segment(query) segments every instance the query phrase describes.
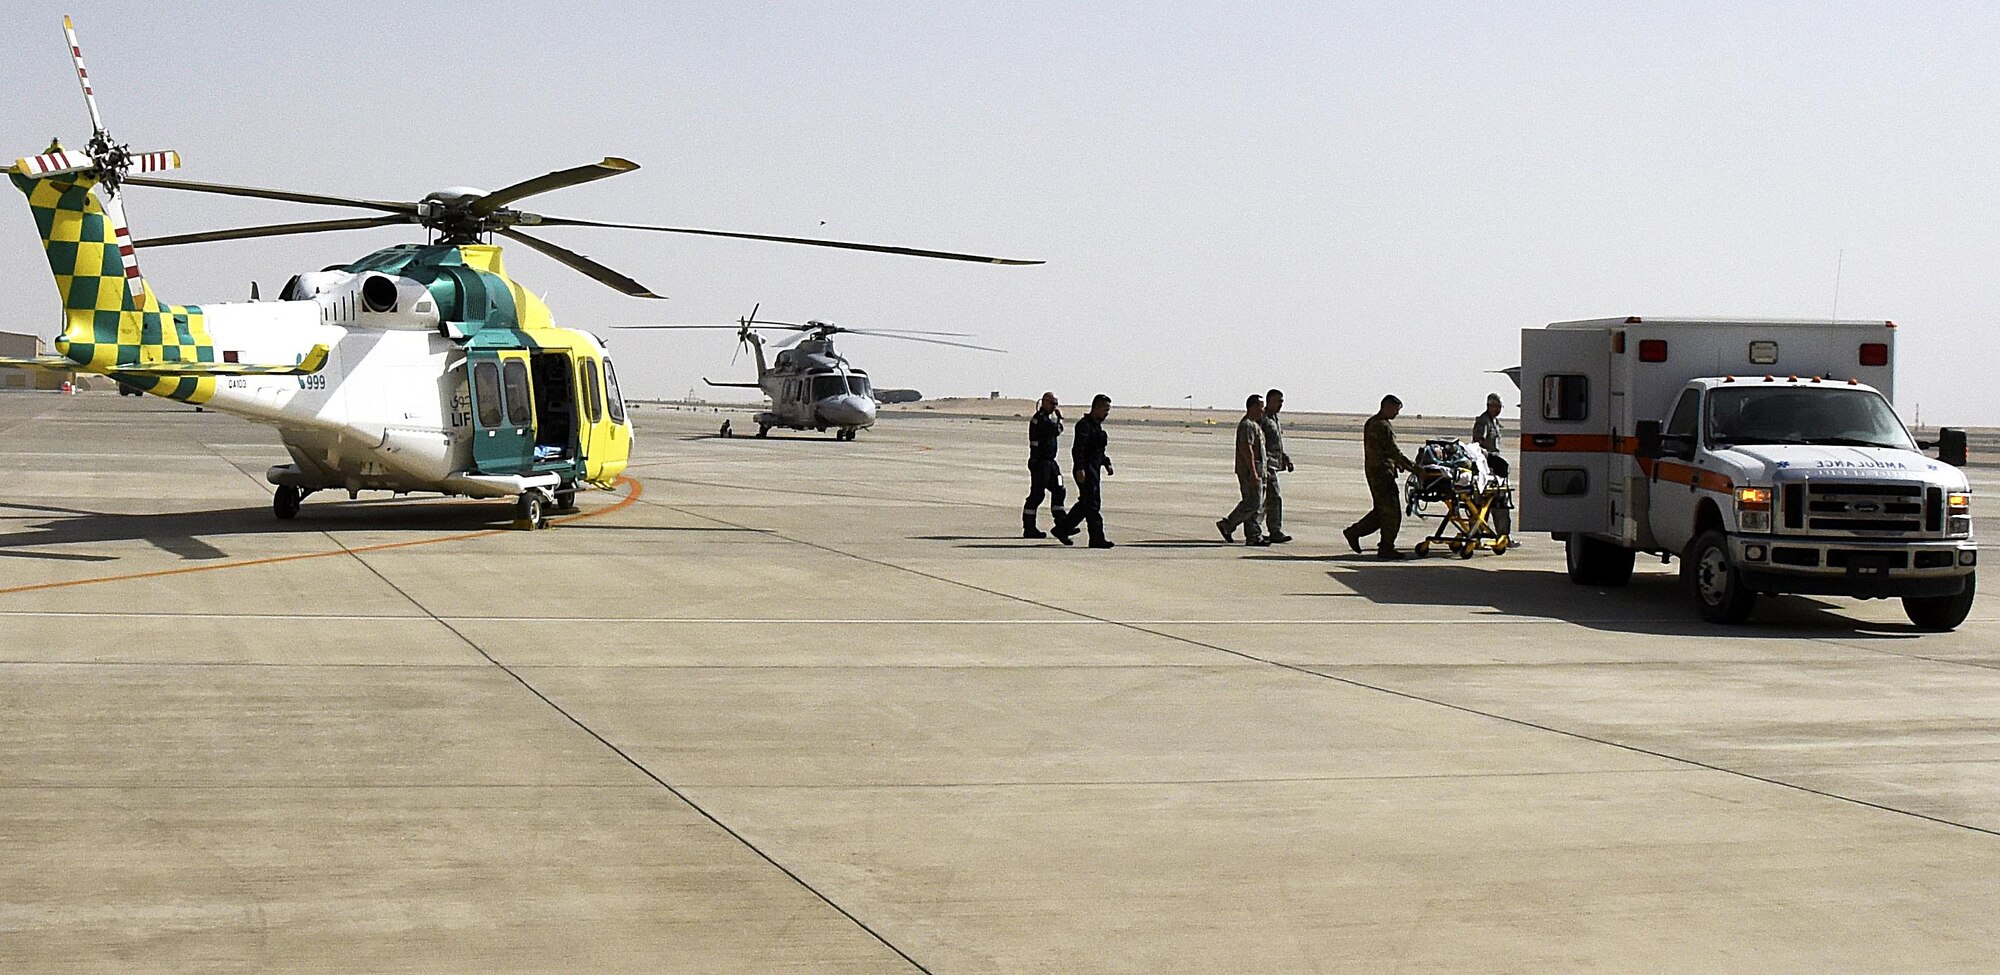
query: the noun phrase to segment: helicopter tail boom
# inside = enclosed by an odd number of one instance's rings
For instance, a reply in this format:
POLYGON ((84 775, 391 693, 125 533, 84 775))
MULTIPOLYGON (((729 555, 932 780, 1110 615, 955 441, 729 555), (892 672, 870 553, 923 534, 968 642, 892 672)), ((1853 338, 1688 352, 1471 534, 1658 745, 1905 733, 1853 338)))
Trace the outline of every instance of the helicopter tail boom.
POLYGON ((164 396, 199 403, 211 396, 216 376, 257 373, 221 359, 207 330, 201 307, 163 304, 140 276, 131 241, 94 192, 100 180, 94 169, 37 178, 17 163, 8 176, 29 201, 63 308, 64 329, 55 342, 56 351, 78 371, 130 376, 132 384, 164 396))

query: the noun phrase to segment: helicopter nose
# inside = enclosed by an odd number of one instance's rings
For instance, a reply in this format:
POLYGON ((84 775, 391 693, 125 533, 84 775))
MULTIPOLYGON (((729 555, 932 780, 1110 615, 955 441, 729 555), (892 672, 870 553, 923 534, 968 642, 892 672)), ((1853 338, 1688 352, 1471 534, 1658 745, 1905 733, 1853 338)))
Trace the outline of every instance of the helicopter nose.
POLYGON ((852 394, 828 398, 819 404, 818 411, 823 419, 831 425, 856 426, 871 423, 874 418, 873 404, 862 397, 852 394))

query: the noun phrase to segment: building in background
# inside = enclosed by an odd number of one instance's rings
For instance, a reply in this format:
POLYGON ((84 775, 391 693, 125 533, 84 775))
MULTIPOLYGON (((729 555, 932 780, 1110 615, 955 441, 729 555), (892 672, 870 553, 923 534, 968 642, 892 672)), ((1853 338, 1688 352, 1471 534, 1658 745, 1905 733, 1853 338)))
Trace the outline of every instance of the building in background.
MULTIPOLYGON (((74 373, 31 369, 0 369, 0 391, 45 390, 59 390, 63 383, 78 381, 74 373)), ((44 340, 38 336, 0 331, 0 356, 24 358, 47 354, 44 340)))

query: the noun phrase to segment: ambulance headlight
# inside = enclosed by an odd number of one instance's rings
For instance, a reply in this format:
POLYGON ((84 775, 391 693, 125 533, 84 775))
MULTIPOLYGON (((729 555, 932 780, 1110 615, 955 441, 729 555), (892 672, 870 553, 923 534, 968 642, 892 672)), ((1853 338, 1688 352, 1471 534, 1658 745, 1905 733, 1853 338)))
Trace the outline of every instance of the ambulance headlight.
POLYGON ((1738 487, 1734 492, 1740 530, 1746 532, 1770 532, 1772 523, 1771 513, 1774 490, 1769 487, 1738 487))

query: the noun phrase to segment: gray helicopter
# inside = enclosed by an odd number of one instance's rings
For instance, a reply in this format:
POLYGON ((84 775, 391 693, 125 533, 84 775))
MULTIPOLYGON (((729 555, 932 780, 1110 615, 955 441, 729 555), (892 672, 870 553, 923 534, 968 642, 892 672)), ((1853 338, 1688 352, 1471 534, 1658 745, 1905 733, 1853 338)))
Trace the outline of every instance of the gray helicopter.
POLYGON ((972 337, 966 333, 901 329, 853 329, 818 321, 795 323, 757 319, 758 306, 734 325, 669 325, 625 326, 648 329, 737 329, 739 348, 750 348, 759 370, 756 383, 715 382, 704 377, 704 383, 713 387, 761 389, 770 401, 770 409, 756 414, 757 437, 766 437, 772 427, 818 431, 835 430, 836 440, 853 441, 859 431, 875 424, 878 403, 910 402, 922 397, 913 389, 875 389, 868 375, 834 350, 832 337, 837 334, 877 336, 995 352, 1003 350, 942 339, 972 337), (789 330, 793 335, 770 342, 759 330, 789 330), (775 362, 767 361, 767 352, 775 352, 775 362))

